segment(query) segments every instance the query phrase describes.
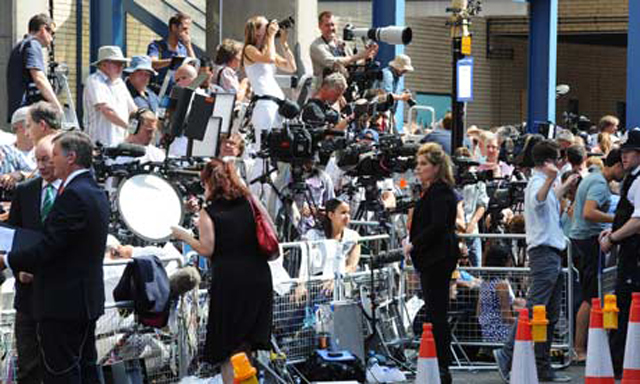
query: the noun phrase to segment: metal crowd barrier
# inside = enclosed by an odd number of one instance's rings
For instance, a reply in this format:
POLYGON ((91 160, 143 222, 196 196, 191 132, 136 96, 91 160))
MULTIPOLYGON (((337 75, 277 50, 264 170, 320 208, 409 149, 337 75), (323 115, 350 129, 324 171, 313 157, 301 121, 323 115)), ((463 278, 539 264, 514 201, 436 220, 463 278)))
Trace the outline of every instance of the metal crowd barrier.
MULTIPOLYGON (((452 296, 449 315, 452 332, 452 353, 455 364, 454 369, 496 369, 491 357, 490 349, 502 346, 509 335, 511 326, 515 320, 515 309, 510 313, 493 313, 488 316, 479 312, 481 295, 489 295, 488 291, 493 289, 491 282, 508 282, 516 302, 526 299, 529 280, 529 268, 483 267, 459 267, 458 271, 468 273, 476 279, 477 286, 470 288, 456 286, 456 292, 450 292, 452 296), (475 361, 468 356, 483 350, 487 353, 488 361, 475 361), (502 322, 496 325, 496 319, 502 322)), ((574 276, 571 254, 571 247, 567 246, 567 266, 563 268, 564 280, 559 317, 555 330, 552 349, 561 351, 564 358, 554 365, 568 366, 573 352, 574 323, 572 281, 574 276)), ((406 279, 406 295, 409 301, 413 296, 418 296, 420 291, 420 281, 415 271, 407 268, 406 279)), ((475 238, 513 240, 523 240, 527 237, 522 234, 463 234, 460 238, 475 238)))
MULTIPOLYGON (((187 359, 183 356, 187 350, 184 341, 185 333, 189 330, 181 320, 189 311, 189 295, 185 295, 170 307, 170 319, 167 327, 160 329, 143 326, 137 322, 133 313, 133 301, 116 302, 107 300, 104 315, 99 318, 96 327, 96 347, 98 354, 98 362, 103 372, 115 370, 116 367, 129 375, 145 378, 146 382, 162 384, 178 382, 180 377, 184 376, 187 370, 187 359)), ((17 362, 14 334, 15 309, 3 309, 0 315, 0 383, 11 384, 16 382, 17 362)), ((106 292, 109 293, 118 281, 130 259, 104 262, 106 292)), ((183 266, 183 258, 178 256, 160 258, 165 265, 175 262, 178 268, 183 266)))

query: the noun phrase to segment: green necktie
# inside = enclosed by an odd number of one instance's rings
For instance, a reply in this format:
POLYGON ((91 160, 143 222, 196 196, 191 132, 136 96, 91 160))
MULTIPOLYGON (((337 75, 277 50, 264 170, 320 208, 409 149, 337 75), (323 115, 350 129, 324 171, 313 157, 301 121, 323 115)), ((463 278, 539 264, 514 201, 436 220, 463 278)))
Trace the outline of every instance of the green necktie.
POLYGON ((56 193, 55 188, 52 184, 48 184, 46 188, 43 203, 41 209, 41 220, 43 224, 46 218, 50 211, 54 203, 56 193))

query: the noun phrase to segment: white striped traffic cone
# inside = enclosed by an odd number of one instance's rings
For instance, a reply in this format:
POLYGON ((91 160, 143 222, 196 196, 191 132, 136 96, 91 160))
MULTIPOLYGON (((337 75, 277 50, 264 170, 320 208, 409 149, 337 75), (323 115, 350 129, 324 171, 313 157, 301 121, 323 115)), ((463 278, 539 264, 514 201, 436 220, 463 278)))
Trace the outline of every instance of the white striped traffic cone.
POLYGON ((585 384, 614 384, 615 382, 611 356, 607 336, 603 326, 603 316, 600 299, 594 298, 592 301, 592 305, 590 317, 588 339, 585 378, 585 384))
POLYGON ((538 380, 533 343, 532 339, 531 326, 529 319, 529 312, 526 308, 520 310, 518 321, 510 378, 510 384, 538 384, 538 380))
POLYGON ((417 370, 417 374, 415 384, 441 384, 435 342, 432 331, 432 323, 423 323, 423 331, 420 346, 417 370))
POLYGON ((640 384, 640 292, 636 292, 632 294, 632 298, 625 348, 622 384, 640 384))

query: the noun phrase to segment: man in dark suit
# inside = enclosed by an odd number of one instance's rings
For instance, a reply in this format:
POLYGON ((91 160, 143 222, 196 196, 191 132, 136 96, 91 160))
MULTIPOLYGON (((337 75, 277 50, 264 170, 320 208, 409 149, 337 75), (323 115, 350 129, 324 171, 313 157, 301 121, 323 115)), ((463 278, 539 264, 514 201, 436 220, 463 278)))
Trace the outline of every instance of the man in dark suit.
MULTIPOLYGON (((58 196, 44 223, 43 240, 13 250, 0 261, 0 267, 10 266, 14 273, 28 272, 33 274, 33 312, 38 324, 38 337, 40 341, 45 384, 63 384, 98 383, 97 356, 95 344, 95 327, 97 319, 104 313, 103 259, 106 243, 109 215, 109 207, 105 192, 99 187, 89 171, 92 164, 92 142, 86 134, 78 132, 66 132, 53 139, 53 151, 54 175, 63 181, 58 196)), ((15 244, 21 233, 17 230, 15 244)))
MULTIPOLYGON (((46 137, 39 142, 35 150, 37 165, 40 176, 29 180, 18 185, 15 190, 7 223, 15 227, 39 231, 43 230, 43 222, 53 206, 61 181, 54 176, 54 169, 52 159, 52 137, 46 137)), ((33 275, 26 272, 19 272, 16 280, 14 306, 16 310, 15 333, 18 357, 18 369, 17 378, 19 384, 38 384, 42 382, 43 373, 40 361, 39 343, 36 334, 37 328, 32 309, 32 285, 33 275)))

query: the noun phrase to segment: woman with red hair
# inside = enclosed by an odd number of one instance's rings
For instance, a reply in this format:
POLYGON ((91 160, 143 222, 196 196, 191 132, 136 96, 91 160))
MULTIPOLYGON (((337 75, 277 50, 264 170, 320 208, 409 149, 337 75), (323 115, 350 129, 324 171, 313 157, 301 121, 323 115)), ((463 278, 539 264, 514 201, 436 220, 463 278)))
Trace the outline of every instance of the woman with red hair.
POLYGON ((195 238, 182 229, 173 229, 174 237, 187 243, 198 253, 209 258, 211 262, 212 276, 210 291, 209 314, 205 347, 205 360, 213 364, 221 364, 224 384, 233 382, 233 369, 229 360, 232 355, 242 351, 248 353, 257 349, 269 349, 273 300, 271 275, 266 257, 260 254, 256 234, 256 226, 251 205, 249 192, 241 182, 232 163, 225 162, 219 159, 212 159, 201 172, 201 178, 205 191, 206 206, 200 211, 199 224, 199 240, 195 238))

